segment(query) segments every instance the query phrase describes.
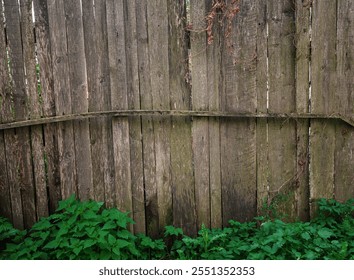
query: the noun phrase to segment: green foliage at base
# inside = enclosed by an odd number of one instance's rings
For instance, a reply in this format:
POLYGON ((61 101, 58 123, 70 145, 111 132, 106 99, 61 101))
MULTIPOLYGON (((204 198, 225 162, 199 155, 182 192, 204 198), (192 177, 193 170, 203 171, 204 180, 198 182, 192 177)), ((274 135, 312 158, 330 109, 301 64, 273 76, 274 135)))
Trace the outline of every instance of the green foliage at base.
POLYGON ((135 222, 127 214, 115 209, 107 209, 103 207, 103 203, 92 201, 81 202, 72 197, 60 203, 59 207, 53 215, 42 219, 27 231, 20 231, 13 228, 4 218, 0 218, 0 243, 6 243, 6 249, 0 247, 0 259, 101 259, 105 260, 114 259, 177 259, 181 260, 198 259, 304 259, 312 260, 319 259, 354 259, 354 200, 349 200, 345 203, 340 203, 334 200, 319 199, 318 204, 318 212, 316 218, 309 222, 286 223, 278 219, 271 219, 263 217, 256 217, 253 222, 242 223, 235 221, 229 221, 229 227, 221 229, 209 229, 203 226, 196 237, 186 236, 180 228, 169 226, 165 228, 164 238, 155 240, 142 234, 134 235, 128 230, 129 226, 135 222))

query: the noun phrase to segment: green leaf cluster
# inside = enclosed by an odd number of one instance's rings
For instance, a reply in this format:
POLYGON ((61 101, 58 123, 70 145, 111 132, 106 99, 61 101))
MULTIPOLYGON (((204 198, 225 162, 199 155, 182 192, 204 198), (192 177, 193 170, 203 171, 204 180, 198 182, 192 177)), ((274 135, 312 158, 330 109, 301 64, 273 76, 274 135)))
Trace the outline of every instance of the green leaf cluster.
POLYGON ((349 200, 345 203, 340 203, 334 200, 320 199, 317 203, 318 210, 316 218, 309 222, 286 223, 279 219, 272 219, 268 217, 258 217, 250 222, 229 221, 229 226, 222 229, 210 229, 203 226, 196 237, 191 237, 184 234, 181 228, 166 225, 163 239, 154 239, 142 234, 133 235, 129 230, 129 226, 135 222, 127 214, 115 209, 107 209, 103 207, 103 203, 92 201, 81 202, 72 197, 59 203, 59 207, 55 213, 47 218, 43 218, 28 231, 20 231, 15 229, 4 218, 0 218, 0 259, 161 259, 195 260, 200 259, 261 259, 265 260, 304 259, 312 260, 321 259, 346 259, 354 260, 354 200, 349 200))
MULTIPOLYGON (((148 238, 133 235, 128 229, 128 225, 135 223, 129 216, 128 213, 124 213, 115 208, 105 209, 102 202, 89 201, 81 202, 72 196, 68 199, 60 202, 58 208, 54 214, 37 222, 31 229, 14 242, 8 243, 0 258, 11 259, 67 259, 71 260, 94 259, 101 259, 105 260, 116 259, 148 259, 153 257, 152 251, 156 256, 161 248, 161 241, 154 241, 148 242, 148 238)), ((8 236, 15 229, 8 229, 7 234, 8 236)), ((1 223, 1 228, 8 225, 6 223, 1 223)))

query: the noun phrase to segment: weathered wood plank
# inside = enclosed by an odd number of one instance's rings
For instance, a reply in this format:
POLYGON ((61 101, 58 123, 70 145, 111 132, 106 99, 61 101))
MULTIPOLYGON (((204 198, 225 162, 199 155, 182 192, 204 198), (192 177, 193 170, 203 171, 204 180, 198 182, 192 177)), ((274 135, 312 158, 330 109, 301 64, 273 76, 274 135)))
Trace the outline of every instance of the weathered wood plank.
MULTIPOLYGON (((109 68, 107 39, 107 30, 106 1, 96 1, 94 6, 93 1, 82 1, 85 48, 85 53, 87 69, 87 74, 89 111, 99 111, 111 109, 109 68)), ((110 118, 105 118, 98 120, 90 120, 90 128, 91 150, 93 181, 93 199, 100 201, 105 201, 107 206, 111 207, 115 205, 113 150, 111 122, 110 118)))
MULTIPOLYGON (((143 153, 143 168, 144 176, 145 198, 146 226, 146 232, 152 236, 159 236, 158 225, 158 208, 157 199, 156 178, 155 172, 156 168, 155 151, 154 126, 151 117, 142 118, 142 131, 143 153)), ((141 104, 141 109, 152 109, 152 94, 149 52, 148 21, 147 12, 147 0, 143 0, 141 1, 136 1, 137 25, 137 43, 139 70, 139 81, 141 104)))
MULTIPOLYGON (((208 73, 207 52, 207 35, 205 31, 206 26, 205 17, 207 13, 206 1, 190 1, 190 12, 191 26, 193 26, 193 30, 190 35, 191 45, 191 61, 192 93, 192 110, 209 111, 208 73)), ((197 222, 199 229, 202 224, 210 228, 210 190, 209 149, 209 123, 208 119, 193 118, 192 134, 193 140, 194 173, 195 177, 195 190, 196 210, 197 222)))
MULTIPOLYGON (((295 42, 296 46, 296 113, 309 113, 310 92, 309 94, 310 86, 309 76, 310 66, 310 31, 311 17, 310 13, 311 5, 310 1, 301 1, 299 0, 295 2, 296 28, 295 42)), ((296 180, 297 188, 295 193, 297 217, 303 220, 309 220, 309 154, 309 120, 297 120, 296 123, 297 159, 297 176, 296 180)))
MULTIPOLYGON (((32 5, 32 1, 22 0, 20 2, 22 39, 26 85, 26 92, 29 118, 40 118, 42 115, 42 105, 40 93, 38 90, 38 85, 36 69, 35 38, 33 30, 34 26, 33 22, 32 5)), ((42 126, 35 126, 30 129, 33 169, 34 183, 35 193, 36 209, 38 217, 48 216, 48 204, 45 169, 44 156, 43 137, 42 126)))
MULTIPOLYGON (((222 228, 222 198, 221 175, 220 129, 220 118, 209 118, 209 156, 210 160, 209 165, 210 202, 210 224, 211 228, 222 228)), ((222 65, 221 67, 222 59, 221 36, 222 28, 219 24, 213 25, 213 44, 208 45, 206 51, 208 69, 207 76, 207 84, 209 103, 209 110, 216 112, 220 111, 220 99, 222 88, 222 65)), ((211 9, 212 2, 208 0, 206 7, 207 11, 211 9)))
MULTIPOLYGON (((168 30, 168 13, 167 2, 162 0, 147 1, 148 38, 150 66, 150 72, 152 95, 152 109, 170 108, 170 95, 165 93, 170 93, 169 84, 169 71, 168 48, 169 37, 168 30)), ((151 203, 156 203, 158 211, 158 229, 161 234, 165 225, 172 224, 172 198, 171 179, 170 166, 171 162, 170 157, 170 133, 171 127, 170 118, 153 118, 155 143, 156 177, 155 185, 157 196, 156 194, 157 201, 151 201, 151 203)))
MULTIPOLYGON (((63 115, 72 113, 72 104, 69 73, 67 41, 67 37, 65 17, 64 2, 60 0, 48 2, 48 12, 50 33, 50 41, 52 56, 55 98, 56 110, 56 115, 63 115)), ((73 125, 72 121, 71 122, 58 124, 58 138, 59 160, 59 170, 61 181, 61 189, 62 199, 66 199, 71 195, 77 193, 76 176, 75 147, 73 125)))
MULTIPOLYGON (((7 152, 7 159, 15 164, 9 168, 16 168, 10 172, 13 176, 9 176, 9 180, 13 187, 11 191, 12 206, 16 208, 18 222, 15 223, 22 227, 21 213, 23 216, 23 227, 31 227, 36 220, 35 198, 32 165, 30 139, 30 133, 29 128, 20 128, 5 137, 6 145, 11 148, 7 152), (13 140, 16 145, 8 145, 13 140), (13 205, 16 203, 21 203, 21 205, 13 205), (13 138, 22 139, 17 141, 13 138), (14 196, 21 196, 16 198, 14 196)), ((7 22, 7 33, 9 56, 11 63, 12 86, 13 94, 13 104, 15 120, 23 120, 29 117, 28 104, 29 97, 26 89, 25 62, 23 50, 22 37, 26 32, 21 33, 21 20, 19 2, 4 1, 5 15, 7 22)))
MULTIPOLYGON (((354 111, 354 92, 353 94, 354 83, 353 79, 354 71, 352 66, 354 54, 353 48, 354 42, 354 5, 353 1, 346 0, 342 1, 338 1, 337 8, 337 44, 336 48, 337 54, 337 79, 338 83, 335 91, 336 111, 346 115, 353 115, 354 111)), ((354 190, 353 186, 354 180, 354 128, 342 123, 336 123, 336 136, 335 159, 334 198, 343 202, 350 198, 354 198, 354 190)))
MULTIPOLYGON (((268 71, 267 58, 268 54, 267 41, 267 20, 266 9, 267 7, 266 2, 262 1, 257 6, 257 20, 258 24, 257 31, 257 67, 256 71, 257 103, 257 113, 267 113, 268 109, 267 99, 268 95, 268 71)), ((268 170, 268 146, 267 131, 268 133, 267 119, 257 119, 256 124, 257 169, 257 215, 264 215, 265 206, 267 205, 269 185, 268 178, 269 177, 268 170)))
MULTIPOLYGON (((230 219, 245 221, 252 219, 256 214, 257 201, 256 200, 256 132, 255 119, 250 119, 245 120, 223 121, 221 125, 221 159, 222 181, 223 217, 223 225, 226 226, 230 219)), ((233 43, 232 55, 225 41, 224 45, 224 89, 222 101, 222 110, 232 112, 256 112, 256 106, 257 97, 256 86, 256 57, 257 13, 255 1, 242 1, 240 4, 240 13, 236 15, 233 25, 233 29, 230 38, 233 43)))
MULTIPOLYGON (((10 77, 8 71, 8 59, 6 51, 6 45, 4 24, 3 15, 3 4, 0 0, 0 13, 1 11, 0 20, 0 122, 8 120, 6 119, 11 119, 11 112, 10 103, 11 99, 10 82, 10 77)), ((5 140, 4 135, 6 132, 1 131, 0 134, 0 215, 7 218, 11 221, 12 219, 11 206, 10 191, 8 178, 7 171, 7 165, 5 140)))
MULTIPOLYGON (((313 1, 312 18, 311 60, 311 112, 330 114, 335 112, 335 98, 334 94, 337 90, 336 59, 336 5, 336 1, 328 1, 313 1)), ((315 210, 315 206, 312 202, 319 198, 332 198, 334 193, 334 161, 335 139, 335 121, 311 120, 310 147, 310 161, 311 165, 310 180, 310 212, 312 216, 315 210)))
MULTIPOLYGON (((64 1, 64 8, 66 17, 67 35, 67 50, 70 81, 70 86, 72 97, 72 109, 73 113, 79 113, 88 112, 88 94, 86 68, 83 24, 81 8, 81 3, 78 1, 64 1)), ((93 197, 92 165, 89 128, 89 123, 87 119, 82 121, 73 121, 75 148, 76 165, 77 183, 77 192, 79 199, 86 200, 93 197)))
MULTIPOLYGON (((114 29, 108 28, 108 47, 110 72, 111 94, 111 103, 113 109, 128 109, 127 70, 126 35, 126 23, 124 19, 126 10, 124 1, 107 1, 107 25, 116 27, 114 29)), ((122 211, 133 213, 131 166, 130 158, 129 123, 128 118, 122 118, 112 120, 113 136, 114 163, 116 191, 116 199, 117 207, 122 211)))
MULTIPOLYGON (((55 115, 55 100, 53 83, 52 60, 50 45, 49 22, 48 15, 47 0, 35 0, 34 2, 36 37, 36 45, 37 57, 40 70, 39 76, 41 97, 43 101, 43 116, 47 117, 55 115)), ((58 203, 61 199, 60 183, 59 164, 59 158, 57 142, 57 124, 48 124, 43 126, 44 136, 44 160, 46 171, 46 180, 49 212, 52 213, 58 207, 58 203)))
MULTIPOLYGON (((289 113, 295 111, 295 49, 294 43, 295 27, 295 21, 294 2, 290 0, 283 1, 267 1, 268 35, 268 54, 269 76, 269 112, 284 112, 289 113)), ((269 176, 270 198, 279 213, 287 215, 289 219, 295 218, 296 214, 295 203, 295 192, 296 184, 295 180, 297 171, 296 156, 297 155, 296 144, 295 124, 294 121, 289 121, 269 120, 268 124, 269 170, 269 176)))
MULTIPOLYGON (((146 219, 145 214, 144 191, 143 153, 142 138, 142 125, 141 118, 139 116, 129 118, 130 155, 131 169, 132 204, 133 210, 132 214, 135 222, 134 227, 134 233, 146 233, 146 219)), ((139 77, 138 47, 137 36, 137 6, 136 1, 126 1, 126 11, 125 15, 126 27, 126 40, 127 62, 127 69, 126 69, 128 78, 127 82, 128 98, 128 108, 133 109, 140 109, 141 100, 140 96, 139 77)))
MULTIPOLYGON (((171 164, 173 203, 173 221, 175 225, 181 227, 189 234, 196 234, 196 218, 194 210, 195 208, 194 185, 193 162, 192 140, 191 127, 191 117, 172 119, 171 138, 171 164)), ((171 108, 176 109, 190 109, 190 89, 185 80, 185 76, 188 70, 188 54, 185 27, 186 9, 184 1, 172 1, 168 1, 169 41, 169 86, 171 102, 171 108)))

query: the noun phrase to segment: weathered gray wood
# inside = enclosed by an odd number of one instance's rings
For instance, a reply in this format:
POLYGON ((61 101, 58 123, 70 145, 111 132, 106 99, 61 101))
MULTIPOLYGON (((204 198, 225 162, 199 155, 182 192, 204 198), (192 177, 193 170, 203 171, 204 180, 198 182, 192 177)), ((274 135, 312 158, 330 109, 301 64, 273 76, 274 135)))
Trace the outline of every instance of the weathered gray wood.
MULTIPOLYGON (((109 110, 111 102, 110 97, 110 85, 108 56, 107 37, 107 28, 106 5, 106 1, 96 1, 94 6, 92 1, 82 1, 83 16, 85 55, 86 59, 87 71, 88 93, 89 111, 109 110)), ((93 199, 100 201, 105 201, 107 206, 111 207, 115 205, 114 174, 112 132, 110 118, 104 118, 100 120, 90 120, 90 127, 91 151, 94 194, 93 199)))
MULTIPOLYGON (((337 44, 336 48, 337 60, 337 86, 335 90, 336 111, 346 115, 353 115, 354 109, 354 95, 353 91, 354 85, 353 77, 354 71, 352 66, 354 53, 353 51, 354 39, 354 5, 353 1, 345 0, 343 1, 338 1, 337 12, 337 44)), ((335 199, 343 202, 350 198, 354 197, 354 190, 353 186, 354 180, 354 128, 342 123, 337 123, 336 127, 335 168, 335 174, 334 183, 335 187, 334 192, 335 199)))
MULTIPOLYGON (((58 0, 48 3, 49 30, 53 68, 54 86, 56 110, 56 115, 72 114, 72 105, 69 70, 68 59, 67 38, 65 17, 64 2, 61 0, 58 0)), ((62 198, 65 199, 71 195, 77 193, 76 178, 75 146, 74 139, 73 122, 67 122, 69 123, 58 124, 58 134, 59 164, 59 170, 61 181, 61 190, 62 198)))
MULTIPOLYGON (((24 227, 31 227, 36 220, 35 197, 33 179, 30 139, 30 132, 28 128, 21 128, 6 136, 5 137, 5 142, 10 149, 7 150, 7 159, 14 162, 14 165, 9 168, 16 168, 10 172, 14 176, 9 176, 9 180, 13 187, 10 191, 11 192, 12 206, 16 208, 18 223, 20 227, 22 224, 21 214, 23 214, 23 223, 24 227), (16 145, 9 145, 9 141, 13 141, 16 145), (22 141, 17 141, 13 138, 20 139, 22 141), (14 205, 17 203, 21 203, 21 205, 14 205)), ((6 19, 9 23, 7 26, 9 58, 11 62, 11 72, 12 80, 13 100, 14 116, 15 120, 23 120, 28 118, 28 104, 29 96, 26 87, 25 64, 22 40, 22 36, 25 32, 21 33, 21 22, 19 6, 19 2, 4 1, 5 15, 6 19)))
MULTIPOLYGON (((0 0, 0 13, 1 11, 0 20, 0 123, 7 120, 11 116, 10 103, 11 98, 10 85, 10 77, 8 71, 8 60, 6 51, 4 22, 3 19, 3 4, 0 0)), ((0 134, 0 215, 7 218, 11 221, 12 220, 11 205, 9 184, 7 172, 7 167, 6 150, 4 134, 3 130, 0 134)))
MULTIPOLYGON (((220 118, 209 118, 209 173, 210 195, 210 224, 211 228, 220 228, 222 225, 222 204, 221 169, 220 160, 221 162, 220 143, 220 118)), ((220 93, 222 89, 221 82, 222 84, 222 57, 221 38, 222 26, 215 24, 213 27, 213 44, 207 45, 206 52, 208 69, 207 76, 207 83, 209 104, 209 111, 220 111, 220 93)), ((211 9, 212 1, 207 1, 206 6, 207 11, 211 9)))
MULTIPOLYGON (((329 114, 336 112, 334 94, 337 89, 336 60, 336 21, 336 1, 313 1, 312 18, 311 60, 311 86, 312 90, 311 99, 311 112, 329 114)), ((310 161, 311 165, 310 180, 310 200, 311 202, 319 198, 332 198, 334 193, 334 161, 335 139, 335 122, 318 120, 311 120, 310 147, 310 161)), ((311 203, 311 215, 313 215, 315 210, 315 204, 311 203)))
MULTIPOLYGON (((155 151, 154 127, 151 117, 142 118, 142 131, 143 153, 143 168, 144 176, 145 198, 146 226, 146 232, 152 236, 159 236, 158 223, 158 211, 156 181, 155 171, 156 167, 155 151)), ((140 1, 136 1, 137 33, 137 43, 139 70, 139 81, 141 104, 141 109, 152 109, 152 93, 150 71, 149 46, 148 35, 147 1, 145 0, 140 1)))
MULTIPOLYGON (((191 118, 186 117, 184 118, 176 118, 172 119, 171 138, 171 167, 172 181, 171 181, 173 196, 173 221, 175 225, 181 227, 189 234, 196 234, 195 198, 194 193, 193 153, 192 147, 191 118)), ((185 77, 188 70, 188 53, 185 29, 186 23, 186 13, 184 1, 174 1, 172 0, 167 3, 168 7, 169 35, 169 84, 171 109, 189 110, 190 106, 191 93, 190 88, 186 82, 185 77)))
MULTIPOLYGON (((126 36, 125 27, 126 23, 124 19, 125 13, 125 8, 124 1, 107 1, 107 22, 108 26, 114 26, 114 29, 108 28, 108 46, 110 73, 111 95, 111 103, 113 109, 128 109, 127 75, 126 44, 126 36)), ((129 133, 129 122, 127 118, 112 120, 113 136, 114 161, 116 197, 117 207, 122 211, 132 213, 133 210, 131 178, 130 148, 129 133)))
MULTIPOLYGON (((310 64, 310 31, 311 17, 310 13, 311 5, 310 1, 301 1, 299 0, 295 2, 296 28, 295 42, 296 46, 296 113, 308 113, 309 109, 310 95, 309 97, 310 83, 309 78, 310 64)), ((296 180, 297 188, 295 193, 297 217, 303 220, 309 220, 309 155, 309 120, 297 120, 296 123, 297 159, 297 176, 296 180)))
MULTIPOLYGON (((142 138, 142 125, 141 118, 138 116, 129 118, 130 152, 131 169, 131 174, 132 202, 133 210, 132 215, 135 222, 134 227, 134 233, 146 233, 146 219, 145 214, 144 191, 143 153, 142 138)), ((126 1, 126 12, 124 17, 126 24, 126 43, 127 63, 127 69, 126 69, 128 78, 127 82, 128 98, 128 108, 135 109, 140 109, 141 100, 140 96, 139 75, 138 47, 137 36, 137 12, 136 1, 126 1)))
MULTIPOLYGON (((52 57, 50 47, 49 21, 48 17, 47 0, 35 0, 34 2, 36 37, 36 47, 38 63, 40 68, 39 79, 40 79, 41 97, 43 101, 43 116, 47 117, 55 115, 55 100, 53 84, 52 57)), ((44 154, 46 173, 46 178, 49 212, 53 213, 58 206, 58 203, 61 198, 60 183, 59 164, 58 160, 59 158, 57 142, 57 124, 48 124, 43 126, 44 138, 44 154)))
MULTIPOLYGON (((42 114, 42 104, 40 94, 38 91, 36 67, 35 46, 35 38, 33 30, 34 26, 33 22, 32 5, 32 1, 22 0, 20 2, 22 39, 26 84, 26 92, 28 108, 28 114, 29 118, 39 118, 42 114)), ((36 209, 38 217, 48 216, 48 201, 45 170, 44 156, 43 137, 42 126, 31 127, 31 143, 33 168, 33 172, 35 192, 35 199, 36 209)))
MULTIPOLYGON (((269 76, 269 112, 277 112, 290 113, 295 111, 295 48, 294 44, 295 28, 295 8, 293 0, 287 0, 283 1, 267 1, 268 35, 268 54, 269 76)), ((295 217, 295 192, 296 184, 295 180, 297 171, 296 158, 297 153, 296 144, 295 123, 291 121, 268 120, 269 176, 270 198, 279 212, 286 215, 291 219, 295 217)))
POLYGON ((139 116, 146 117, 162 117, 160 116, 169 117, 167 116, 176 117, 193 117, 232 118, 249 119, 247 118, 266 119, 279 119, 283 121, 288 120, 309 120, 314 119, 327 121, 332 120, 340 121, 354 128, 354 117, 344 116, 334 113, 330 115, 323 114, 303 113, 305 114, 289 113, 247 113, 216 111, 206 111, 184 110, 159 110, 147 109, 149 110, 141 109, 128 109, 126 110, 116 110, 100 111, 84 113, 70 114, 58 116, 48 117, 38 119, 19 121, 11 121, 0 124, 0 130, 33 126, 43 124, 66 122, 74 120, 80 120, 110 117, 135 117, 139 116))
MULTIPOLYGON (((257 201, 256 200, 256 132, 255 119, 248 119, 246 120, 236 120, 232 122, 226 120, 221 123, 221 157, 223 213, 223 225, 226 226, 230 219, 245 221, 252 219, 256 214, 257 201)), ((255 1, 242 1, 240 4, 240 12, 234 19, 232 32, 230 36, 233 46, 232 54, 224 42, 224 54, 223 58, 224 72, 224 89, 222 101, 222 110, 232 112, 256 112, 256 56, 257 47, 256 43, 257 27, 257 13, 255 1)))
MULTIPOLYGON (((168 30, 168 13, 167 2, 162 0, 147 1, 148 38, 150 66, 150 72, 152 95, 152 109, 158 109, 169 108, 170 104, 170 99, 169 90, 169 71, 168 48, 169 37, 168 30)), ((153 120, 154 130, 156 168, 155 173, 156 179, 155 184, 157 201, 151 201, 157 204, 158 216, 158 228, 159 232, 163 232, 165 225, 172 224, 172 195, 170 165, 170 131, 171 127, 170 118, 156 118, 153 120)))
MULTIPOLYGON (((205 31, 206 25, 204 14, 205 16, 207 12, 206 1, 191 1, 190 13, 191 23, 193 30, 190 35, 191 45, 191 58, 192 96, 192 110, 209 111, 208 73, 207 52, 206 53, 207 43, 207 35, 205 31)), ((194 163, 195 185, 195 189, 196 211, 198 227, 203 224, 210 228, 210 192, 209 147, 209 124, 208 119, 193 118, 192 134, 193 140, 193 153, 194 163)))
MULTIPOLYGON (((88 112, 88 94, 85 56, 84 37, 82 14, 81 9, 81 5, 79 1, 64 1, 64 8, 66 17, 67 39, 67 50, 70 81, 70 87, 72 98, 72 109, 73 113, 79 113, 88 112)), ((79 199, 86 200, 93 197, 93 190, 92 167, 89 128, 89 122, 87 120, 73 122, 75 146, 76 167, 77 181, 77 192, 79 199)))
MULTIPOLYGON (((267 6, 264 0, 257 5, 257 21, 258 25, 257 30, 257 67, 256 71, 257 103, 257 113, 267 113, 268 77, 267 58, 268 54, 267 41, 267 21, 266 10, 267 6)), ((256 132, 257 164, 257 215, 264 215, 264 206, 267 205, 269 185, 268 180, 269 175, 268 172, 268 158, 267 119, 257 119, 256 124, 256 132)))

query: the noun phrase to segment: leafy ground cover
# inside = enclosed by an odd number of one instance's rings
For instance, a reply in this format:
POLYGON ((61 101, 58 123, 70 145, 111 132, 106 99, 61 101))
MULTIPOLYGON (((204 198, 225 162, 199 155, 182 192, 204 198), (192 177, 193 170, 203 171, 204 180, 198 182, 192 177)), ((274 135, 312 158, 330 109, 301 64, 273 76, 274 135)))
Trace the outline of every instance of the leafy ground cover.
POLYGON ((286 223, 278 219, 259 217, 250 222, 242 223, 235 221, 229 221, 229 227, 221 229, 209 229, 203 226, 196 237, 185 236, 182 229, 167 225, 163 238, 154 240, 142 234, 134 235, 128 230, 128 226, 134 222, 127 213, 123 213, 116 209, 106 209, 102 203, 93 201, 80 202, 73 197, 60 202, 59 207, 54 214, 37 222, 31 229, 23 231, 16 230, 6 219, 0 217, 0 259, 101 259, 105 260, 114 259, 209 259, 307 259, 311 260, 320 259, 354 259, 354 199, 341 203, 334 200, 319 199, 318 204, 318 213, 316 218, 309 222, 286 223))

